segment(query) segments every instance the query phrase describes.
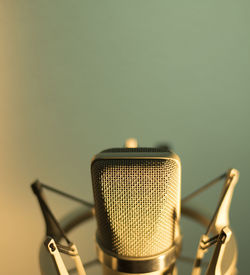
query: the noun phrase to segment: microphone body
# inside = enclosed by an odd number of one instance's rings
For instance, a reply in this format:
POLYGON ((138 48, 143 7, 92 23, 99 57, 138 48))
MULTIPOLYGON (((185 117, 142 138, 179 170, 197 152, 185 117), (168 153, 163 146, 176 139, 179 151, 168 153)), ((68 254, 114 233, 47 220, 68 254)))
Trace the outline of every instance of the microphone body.
POLYGON ((181 238, 179 226, 180 214, 181 163, 179 157, 165 148, 113 148, 100 153, 93 158, 91 166, 92 181, 95 204, 95 211, 97 223, 96 242, 99 261, 103 264, 103 274, 117 275, 134 274, 146 274, 150 275, 167 274, 175 274, 175 262, 180 252, 181 238))

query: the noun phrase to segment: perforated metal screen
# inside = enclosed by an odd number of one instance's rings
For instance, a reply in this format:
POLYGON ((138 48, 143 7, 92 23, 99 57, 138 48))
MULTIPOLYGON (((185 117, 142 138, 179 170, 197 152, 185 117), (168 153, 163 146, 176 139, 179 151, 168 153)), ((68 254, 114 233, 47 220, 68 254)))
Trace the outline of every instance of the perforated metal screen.
POLYGON ((178 186, 180 181, 179 170, 180 168, 175 160, 171 159, 164 160, 148 159, 109 159, 104 160, 96 160, 92 166, 92 175, 95 204, 97 221, 98 225, 97 236, 101 243, 108 249, 119 255, 141 257, 157 254, 165 250, 172 245, 174 238, 175 214, 179 192, 178 186))

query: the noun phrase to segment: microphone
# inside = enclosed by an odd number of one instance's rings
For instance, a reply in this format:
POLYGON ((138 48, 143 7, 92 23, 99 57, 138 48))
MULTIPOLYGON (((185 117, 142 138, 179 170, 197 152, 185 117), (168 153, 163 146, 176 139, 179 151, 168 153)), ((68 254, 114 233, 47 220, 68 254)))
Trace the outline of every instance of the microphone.
POLYGON ((102 265, 104 274, 122 275, 129 274, 146 274, 150 275, 175 274, 175 263, 181 249, 181 237, 179 225, 180 213, 181 163, 179 157, 165 146, 157 148, 114 148, 103 151, 94 157, 91 164, 92 183, 95 203, 95 214, 97 223, 96 242, 98 258, 102 265))

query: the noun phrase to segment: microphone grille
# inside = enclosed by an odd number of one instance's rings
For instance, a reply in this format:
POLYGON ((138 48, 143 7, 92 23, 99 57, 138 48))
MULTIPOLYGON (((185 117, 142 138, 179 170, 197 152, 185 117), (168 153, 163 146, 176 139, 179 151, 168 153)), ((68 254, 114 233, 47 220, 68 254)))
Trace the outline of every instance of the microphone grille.
POLYGON ((92 163, 92 177, 97 223, 97 237, 101 244, 107 249, 119 255, 133 257, 141 257, 154 255, 164 251, 174 244, 175 233, 176 217, 179 216, 180 178, 180 164, 174 159, 98 159, 92 163))

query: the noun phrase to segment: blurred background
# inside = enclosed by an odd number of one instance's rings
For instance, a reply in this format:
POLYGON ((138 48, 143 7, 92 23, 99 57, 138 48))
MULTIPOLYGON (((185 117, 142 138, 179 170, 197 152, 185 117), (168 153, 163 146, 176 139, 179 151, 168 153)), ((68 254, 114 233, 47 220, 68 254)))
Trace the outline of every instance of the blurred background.
MULTIPOLYGON (((44 225, 37 202, 30 189, 30 183, 37 178, 52 186, 71 193, 89 201, 93 201, 90 174, 90 162, 93 155, 106 148, 122 146, 127 137, 137 137, 141 146, 152 146, 162 142, 169 142, 182 159, 182 192, 183 196, 232 167, 237 168, 241 174, 232 203, 231 214, 231 224, 239 244, 239 270, 242 275, 248 272, 249 216, 249 200, 250 186, 248 182, 249 165, 250 73, 250 1, 200 1, 196 0, 182 1, 150 1, 146 0, 128 1, 109 0, 105 1, 1 1, 0 3, 0 170, 1 194, 1 270, 2 274, 39 274, 38 251, 44 235, 44 225)), ((208 207, 215 207, 216 201, 212 194, 203 198, 208 207)), ((67 211, 63 199, 57 202, 58 211, 67 211)), ((85 240, 82 235, 83 240, 75 240, 76 244, 85 240)), ((196 236, 197 243, 200 236, 196 236)))

